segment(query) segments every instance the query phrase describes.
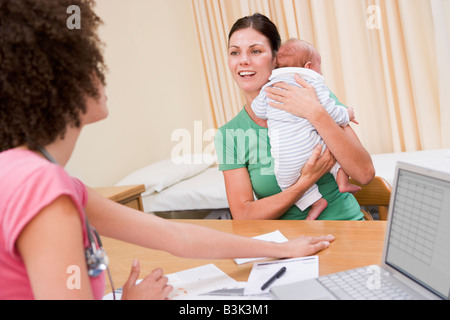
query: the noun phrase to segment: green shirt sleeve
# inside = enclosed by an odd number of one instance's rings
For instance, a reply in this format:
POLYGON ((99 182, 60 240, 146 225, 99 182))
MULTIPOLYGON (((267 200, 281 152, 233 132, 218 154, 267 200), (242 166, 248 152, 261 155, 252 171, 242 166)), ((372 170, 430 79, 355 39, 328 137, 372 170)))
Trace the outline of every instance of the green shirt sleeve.
POLYGON ((348 107, 340 102, 334 93, 330 90, 329 89, 330 94, 330 98, 331 98, 335 101, 336 105, 338 105, 342 106, 346 108, 348 108, 348 107))

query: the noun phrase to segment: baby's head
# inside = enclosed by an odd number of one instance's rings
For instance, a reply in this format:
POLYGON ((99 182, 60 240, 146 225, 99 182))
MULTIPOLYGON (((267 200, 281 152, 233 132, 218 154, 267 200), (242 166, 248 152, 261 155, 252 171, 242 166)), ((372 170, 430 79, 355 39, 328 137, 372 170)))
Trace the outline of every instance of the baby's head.
POLYGON ((306 41, 292 38, 282 44, 278 52, 277 57, 277 67, 298 67, 312 69, 321 75, 321 57, 319 53, 314 46, 307 42, 306 41))

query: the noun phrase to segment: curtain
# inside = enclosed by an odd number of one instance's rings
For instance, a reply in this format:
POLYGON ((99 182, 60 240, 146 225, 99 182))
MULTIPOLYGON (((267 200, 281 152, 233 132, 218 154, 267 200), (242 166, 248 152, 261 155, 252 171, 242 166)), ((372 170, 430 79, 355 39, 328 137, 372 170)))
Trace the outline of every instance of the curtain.
POLYGON ((327 84, 343 103, 354 108, 360 124, 353 127, 368 151, 373 154, 450 147, 450 1, 446 0, 191 0, 202 56, 212 117, 217 128, 232 119, 241 109, 244 103, 242 95, 232 79, 227 65, 227 38, 230 28, 238 18, 258 12, 266 15, 277 25, 283 41, 293 37, 300 38, 312 43, 322 55, 322 70, 327 84))

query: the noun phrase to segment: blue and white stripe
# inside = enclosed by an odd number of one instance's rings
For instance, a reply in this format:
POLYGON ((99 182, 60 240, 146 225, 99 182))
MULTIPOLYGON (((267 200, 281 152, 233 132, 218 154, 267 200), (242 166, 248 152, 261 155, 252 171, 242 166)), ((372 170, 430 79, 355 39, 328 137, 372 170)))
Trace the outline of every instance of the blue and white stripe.
MULTIPOLYGON (((300 176, 301 169, 312 154, 312 152, 317 144, 321 144, 324 151, 326 146, 318 133, 309 121, 305 119, 291 114, 283 110, 271 107, 268 103, 269 99, 266 95, 265 88, 279 82, 283 82, 295 85, 300 86, 295 80, 295 74, 298 74, 315 88, 320 102, 337 124, 341 126, 346 126, 349 122, 349 116, 347 108, 336 104, 330 96, 328 87, 324 83, 324 78, 319 74, 312 70, 303 68, 280 68, 274 70, 268 82, 262 89, 257 98, 255 98, 252 104, 252 108, 256 115, 263 119, 267 119, 268 131, 271 147, 271 152, 275 162, 275 166, 274 170, 278 184, 282 190, 286 189, 296 182, 300 176)), ((302 210, 304 210, 317 200, 321 198, 318 187, 314 184, 296 204, 302 210)))

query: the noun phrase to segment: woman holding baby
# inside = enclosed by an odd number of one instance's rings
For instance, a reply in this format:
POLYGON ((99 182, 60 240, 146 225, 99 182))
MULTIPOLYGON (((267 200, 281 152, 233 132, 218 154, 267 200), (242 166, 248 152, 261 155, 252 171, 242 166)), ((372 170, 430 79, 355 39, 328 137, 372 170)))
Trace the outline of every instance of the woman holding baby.
POLYGON ((265 15, 256 14, 240 19, 234 24, 229 34, 228 53, 228 64, 234 80, 242 91, 245 98, 245 105, 238 115, 218 130, 215 141, 216 149, 219 161, 219 169, 223 172, 229 206, 234 219, 288 219, 297 220, 308 219, 308 209, 302 211, 294 205, 313 184, 317 183, 322 196, 327 200, 328 205, 318 218, 329 220, 361 220, 363 216, 356 200, 351 193, 340 193, 335 180, 329 172, 337 160, 347 174, 360 183, 367 184, 373 179, 375 173, 371 158, 350 126, 339 127, 320 104, 313 87, 300 77, 295 78, 302 87, 281 83, 265 89, 267 96, 275 101, 271 103, 272 107, 279 108, 299 117, 306 118, 314 127, 327 145, 327 149, 321 155, 322 149, 317 147, 303 168, 300 178, 290 187, 282 191, 278 185, 274 174, 270 151, 270 142, 267 133, 267 121, 256 116, 251 107, 252 102, 258 95, 276 66, 276 56, 281 44, 281 38, 275 25, 265 15), (246 141, 244 147, 239 147, 240 141, 246 141), (257 138, 252 140, 249 136, 257 138))

